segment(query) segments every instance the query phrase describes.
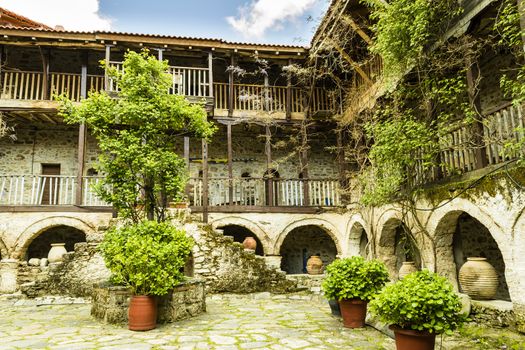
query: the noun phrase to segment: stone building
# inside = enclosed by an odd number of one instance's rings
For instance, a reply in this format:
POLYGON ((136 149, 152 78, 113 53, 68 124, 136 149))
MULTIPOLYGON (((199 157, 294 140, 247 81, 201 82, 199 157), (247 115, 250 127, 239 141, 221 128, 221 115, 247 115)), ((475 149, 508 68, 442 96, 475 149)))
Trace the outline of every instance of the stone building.
MULTIPOLYGON (((209 117, 220 128, 210 144, 188 137, 181 137, 177 152, 186 159, 191 177, 188 192, 191 212, 240 243, 247 236, 254 236, 258 242, 257 254, 265 257, 267 265, 279 267, 288 274, 303 274, 308 256, 320 255, 326 265, 336 257, 359 255, 378 258, 386 262, 393 280, 406 257, 400 250, 399 243, 408 229, 415 238, 414 248, 417 265, 442 273, 457 287, 457 271, 468 256, 485 256, 497 270, 500 278, 497 299, 507 301, 517 316, 525 316, 525 190, 504 172, 491 173, 510 160, 501 156, 501 143, 491 143, 487 136, 481 161, 475 149, 451 147, 447 156, 457 177, 445 176, 439 179, 439 187, 431 197, 422 197, 416 205, 419 209, 407 214, 398 202, 376 208, 358 205, 358 192, 342 193, 353 165, 345 163, 343 148, 345 137, 339 130, 334 116, 349 113, 357 114, 373 105, 382 94, 380 60, 374 58, 358 65, 352 45, 366 46, 371 34, 363 28, 368 12, 357 0, 334 0, 321 23, 309 49, 295 46, 235 43, 219 40, 113 32, 74 32, 17 22, 11 25, 0 25, 1 67, 0 108, 8 124, 16 128, 16 141, 4 137, 0 142, 0 278, 1 292, 14 292, 20 285, 7 283, 30 258, 44 258, 51 242, 65 241, 70 251, 77 242, 95 242, 112 217, 112 210, 91 191, 89 185, 101 179, 94 166, 98 152, 96 141, 83 126, 65 124, 57 114, 54 94, 65 93, 78 102, 92 90, 118 91, 99 64, 102 59, 119 68, 125 51, 147 48, 161 59, 168 60, 173 81, 173 93, 183 94, 191 101, 205 101, 209 117), (334 84, 318 80, 316 87, 305 86, 285 67, 309 65, 308 55, 322 49, 334 27, 341 23, 341 14, 354 19, 355 41, 338 50, 342 58, 355 67, 353 75, 341 77, 352 83, 346 94, 360 96, 359 102, 341 110, 339 93, 334 95, 334 84), (240 75, 228 67, 239 67, 250 74, 240 75), (465 183, 476 182, 463 192, 465 183), (261 63, 268 74, 260 74, 261 63), (307 138, 300 130, 308 128, 307 138)), ((478 64, 482 79, 478 96, 482 113, 490 124, 483 131, 490 134, 498 133, 506 137, 524 137, 512 131, 525 123, 523 111, 505 100, 497 82, 503 70, 515 63, 504 51, 484 54, 478 64)), ((465 11, 449 36, 460 36, 488 18, 499 1, 464 1, 465 11)), ((456 130, 450 142, 466 137, 466 130, 456 130)), ((514 177, 524 179, 519 170, 512 169, 514 177)))

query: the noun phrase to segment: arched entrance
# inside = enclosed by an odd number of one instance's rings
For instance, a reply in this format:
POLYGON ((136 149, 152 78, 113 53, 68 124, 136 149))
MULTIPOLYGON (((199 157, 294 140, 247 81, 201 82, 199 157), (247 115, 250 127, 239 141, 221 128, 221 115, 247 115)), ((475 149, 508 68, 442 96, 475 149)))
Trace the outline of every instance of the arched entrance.
POLYGON ((76 228, 64 225, 59 225, 44 230, 35 238, 32 241, 27 248, 25 256, 26 259, 35 258, 43 258, 47 257, 49 251, 52 243, 66 243, 65 247, 67 251, 73 251, 75 243, 86 242, 86 234, 82 231, 76 228))
POLYGON ((233 237, 235 242, 239 242, 242 243, 246 237, 252 237, 256 240, 257 244, 255 254, 260 255, 264 255, 264 250, 262 242, 260 240, 252 231, 245 227, 238 225, 227 225, 223 226, 219 226, 218 229, 222 229, 224 231, 224 235, 231 236, 233 237))
POLYGON ((361 222, 355 221, 352 226, 349 233, 348 244, 348 255, 351 256, 359 255, 366 259, 373 258, 371 243, 369 242, 368 235, 366 231, 361 222))
POLYGON ((397 279, 398 273, 403 263, 403 262, 410 261, 414 262, 417 268, 421 269, 421 255, 413 234, 405 223, 396 218, 389 219, 384 225, 379 243, 379 256, 385 263, 392 279, 397 279))
POLYGON ((307 225, 294 228, 288 233, 283 242, 280 248, 280 255, 282 256, 281 269, 289 274, 299 274, 306 273, 306 263, 309 257, 313 255, 319 255, 323 261, 325 267, 336 258, 338 252, 335 242, 329 234, 321 227, 314 225, 307 225))

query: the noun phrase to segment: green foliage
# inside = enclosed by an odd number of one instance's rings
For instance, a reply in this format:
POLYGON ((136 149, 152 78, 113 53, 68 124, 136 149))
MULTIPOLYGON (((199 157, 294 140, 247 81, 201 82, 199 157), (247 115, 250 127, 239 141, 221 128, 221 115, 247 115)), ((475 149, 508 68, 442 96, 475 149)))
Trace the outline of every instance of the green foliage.
POLYGON ((387 78, 402 76, 416 61, 426 48, 440 37, 447 28, 447 24, 455 17, 461 13, 461 8, 457 0, 394 0, 389 2, 376 0, 361 0, 372 7, 371 18, 377 21, 374 27, 375 39, 372 50, 378 53, 382 56, 384 64, 384 73, 387 78))
POLYGON ((384 288, 370 304, 370 311, 379 317, 383 322, 403 328, 434 333, 448 333, 462 325, 467 318, 460 313, 461 309, 460 299, 447 279, 427 270, 413 272, 401 280, 384 288))
POLYGON ((338 259, 332 262, 326 269, 327 276, 323 282, 322 287, 326 297, 330 299, 340 300, 343 299, 359 299, 367 301, 371 300, 388 281, 388 273, 384 264, 376 260, 368 261, 358 255, 350 258, 338 259))
POLYGON ((135 295, 164 295, 171 289, 185 279, 181 271, 191 251, 193 241, 186 236, 185 232, 176 228, 167 222, 159 223, 155 221, 144 221, 139 223, 109 230, 105 235, 100 248, 106 264, 112 273, 112 279, 115 283, 124 284, 129 287, 135 295))
POLYGON ((208 139, 212 136, 216 128, 207 121, 207 114, 202 105, 189 103, 184 96, 170 94, 171 78, 167 73, 168 65, 167 61, 159 61, 145 50, 140 53, 130 51, 126 53, 122 72, 112 67, 106 67, 109 75, 117 84, 120 90, 116 99, 103 91, 90 93, 88 98, 77 105, 64 97, 59 97, 61 104, 61 114, 68 123, 85 123, 97 139, 102 152, 99 158, 97 169, 106 176, 95 189, 102 199, 112 204, 118 210, 120 215, 136 222, 142 220, 144 208, 149 219, 165 220, 166 208, 169 200, 182 198, 187 178, 187 171, 184 161, 174 152, 177 135, 189 134, 208 139))
POLYGON ((494 29, 499 35, 499 39, 498 43, 504 47, 520 49, 522 42, 520 24, 520 16, 516 0, 504 0, 502 4, 494 25, 494 29))
POLYGON ((418 161, 426 169, 432 166, 435 159, 436 149, 436 132, 425 123, 410 117, 402 116, 398 118, 388 118, 382 122, 371 123, 366 126, 367 136, 375 141, 370 150, 369 156, 373 171, 372 173, 365 174, 363 178, 366 183, 365 190, 362 200, 365 205, 379 205, 392 200, 394 196, 400 192, 402 187, 407 181, 407 174, 413 174, 418 161), (426 152, 417 152, 420 150, 426 150, 426 152))

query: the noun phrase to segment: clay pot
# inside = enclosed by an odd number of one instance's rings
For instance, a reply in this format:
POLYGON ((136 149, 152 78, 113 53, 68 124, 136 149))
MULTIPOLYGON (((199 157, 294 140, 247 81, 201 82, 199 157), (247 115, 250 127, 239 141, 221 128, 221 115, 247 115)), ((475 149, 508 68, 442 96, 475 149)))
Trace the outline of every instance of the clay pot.
POLYGON ((496 271, 492 265, 486 261, 486 258, 478 257, 469 257, 464 265, 459 269, 459 283, 462 291, 475 300, 484 300, 493 299, 496 294, 498 286, 498 276, 496 271))
POLYGON ((48 254, 48 262, 51 263, 58 263, 63 261, 63 255, 67 253, 67 252, 65 248, 65 243, 51 243, 51 248, 48 254))
POLYGON ((128 329, 135 331, 145 331, 150 330, 156 328, 157 310, 157 304, 155 296, 137 296, 133 295, 131 298, 128 311, 128 329))
POLYGON ((256 240, 252 237, 246 237, 243 242, 242 244, 243 244, 244 249, 255 250, 257 246, 257 244, 256 240))
POLYGON ((393 326, 389 326, 394 332, 395 336, 396 348, 398 350, 434 350, 435 344, 435 340, 436 334, 427 332, 405 329, 393 326))
POLYGON ((365 321, 367 306, 367 302, 359 299, 343 299, 339 301, 340 309, 343 320, 343 326, 347 328, 361 328, 365 326, 365 321))
POLYGON ((408 262, 403 262, 401 267, 399 271, 398 278, 400 280, 402 279, 410 273, 418 271, 417 267, 416 267, 414 262, 410 262, 406 261, 408 262))
POLYGON ((314 255, 309 258, 307 262, 306 267, 308 274, 313 275, 315 275, 322 274, 323 270, 323 263, 320 257, 314 255))
POLYGON ((330 307, 332 316, 341 317, 341 313, 339 304, 337 300, 328 300, 328 303, 330 307))

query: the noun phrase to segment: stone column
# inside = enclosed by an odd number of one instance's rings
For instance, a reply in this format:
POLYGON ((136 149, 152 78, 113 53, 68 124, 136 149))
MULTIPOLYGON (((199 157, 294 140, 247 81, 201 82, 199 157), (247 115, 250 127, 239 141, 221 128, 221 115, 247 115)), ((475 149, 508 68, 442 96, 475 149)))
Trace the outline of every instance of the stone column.
POLYGON ((17 280, 18 268, 19 261, 14 259, 5 259, 0 261, 0 294, 10 294, 15 292, 18 288, 17 280))
POLYGON ((279 270, 281 269, 281 264, 282 256, 278 255, 266 255, 268 256, 264 256, 265 261, 267 266, 274 269, 279 270))

